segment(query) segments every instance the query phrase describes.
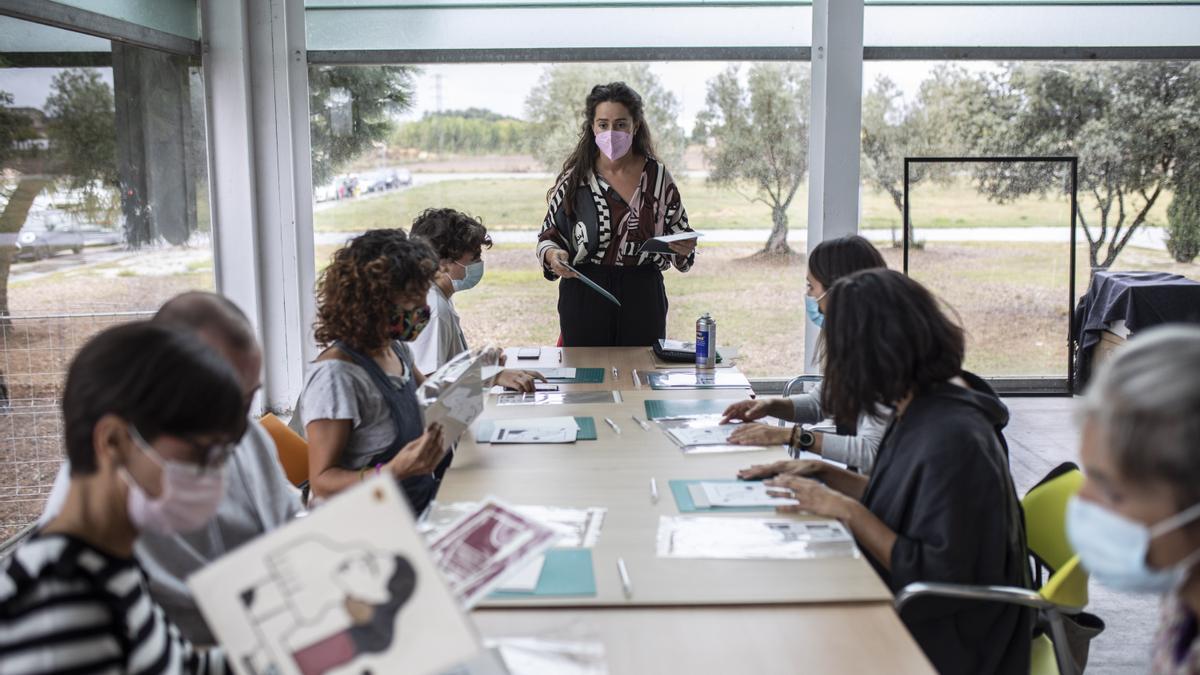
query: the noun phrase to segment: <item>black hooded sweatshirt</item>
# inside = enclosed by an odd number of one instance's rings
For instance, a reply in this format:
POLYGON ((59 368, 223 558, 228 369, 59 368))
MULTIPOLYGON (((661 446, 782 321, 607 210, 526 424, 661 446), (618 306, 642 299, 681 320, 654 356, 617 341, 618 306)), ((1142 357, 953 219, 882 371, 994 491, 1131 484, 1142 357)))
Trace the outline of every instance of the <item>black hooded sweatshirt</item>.
MULTIPOLYGON (((975 375, 963 372, 970 390, 947 383, 936 385, 916 395, 901 417, 895 419, 883 438, 862 503, 897 534, 888 572, 874 559, 870 561, 894 593, 916 581, 1031 587, 1023 515, 1008 467, 1007 447, 1001 431, 1009 420, 1008 411, 990 387, 975 375)), ((1006 674, 1029 673, 1033 611, 1006 604, 930 598, 911 601, 902 614, 902 620, 940 673, 1006 674)))

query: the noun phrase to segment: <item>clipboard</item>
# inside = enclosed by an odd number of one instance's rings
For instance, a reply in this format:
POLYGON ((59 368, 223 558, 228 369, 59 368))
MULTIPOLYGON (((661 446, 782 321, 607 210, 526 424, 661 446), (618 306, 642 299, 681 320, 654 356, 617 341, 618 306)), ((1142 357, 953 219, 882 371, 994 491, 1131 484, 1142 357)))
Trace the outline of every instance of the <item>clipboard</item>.
POLYGON ((563 262, 563 266, 577 275, 577 279, 581 281, 606 299, 619 307, 621 306, 620 301, 614 296, 595 282, 570 265, 563 262))

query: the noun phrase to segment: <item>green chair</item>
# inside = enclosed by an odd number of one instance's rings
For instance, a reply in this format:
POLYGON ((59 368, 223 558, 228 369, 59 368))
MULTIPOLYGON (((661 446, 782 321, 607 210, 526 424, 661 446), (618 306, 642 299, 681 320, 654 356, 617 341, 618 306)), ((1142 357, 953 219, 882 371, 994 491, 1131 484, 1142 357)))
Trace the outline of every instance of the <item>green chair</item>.
POLYGON ((1079 614, 1088 603, 1088 575, 1069 545, 1066 533, 1066 509, 1068 501, 1081 488, 1083 477, 1077 466, 1067 462, 1054 469, 1022 499, 1026 523, 1027 546, 1034 560, 1039 588, 1035 590, 1016 587, 990 586, 927 582, 910 583, 897 594, 895 605, 899 613, 912 601, 926 597, 938 597, 1008 603, 1034 608, 1038 611, 1040 625, 1048 626, 1049 634, 1041 633, 1032 640, 1031 671, 1034 675, 1076 675, 1079 671, 1071 652, 1063 616, 1079 614), (1049 575, 1044 584, 1040 582, 1043 571, 1049 575))

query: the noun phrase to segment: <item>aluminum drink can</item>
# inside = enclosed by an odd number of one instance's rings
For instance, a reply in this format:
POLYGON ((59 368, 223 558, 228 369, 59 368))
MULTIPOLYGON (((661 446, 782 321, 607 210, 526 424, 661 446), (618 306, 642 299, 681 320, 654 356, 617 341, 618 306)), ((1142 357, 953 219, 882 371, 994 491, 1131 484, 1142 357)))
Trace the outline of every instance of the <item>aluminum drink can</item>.
POLYGON ((717 351, 716 322, 709 313, 705 313, 696 321, 696 367, 702 369, 710 369, 715 368, 717 351))

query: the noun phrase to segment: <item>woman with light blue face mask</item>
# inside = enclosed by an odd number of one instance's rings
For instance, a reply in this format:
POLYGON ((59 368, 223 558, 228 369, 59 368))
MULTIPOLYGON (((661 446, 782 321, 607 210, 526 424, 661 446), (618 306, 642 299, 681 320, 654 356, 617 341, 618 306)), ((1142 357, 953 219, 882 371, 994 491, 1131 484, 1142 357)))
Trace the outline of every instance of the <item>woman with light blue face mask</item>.
POLYGON ((1197 637, 1197 618, 1200 614, 1200 328, 1175 326, 1150 330, 1125 345, 1094 379, 1083 400, 1080 456, 1087 479, 1067 510, 1068 539, 1095 581, 1120 591, 1164 595, 1163 620, 1155 640, 1152 667, 1154 673, 1200 673, 1200 641, 1197 637))
MULTIPOLYGON (((483 247, 492 247, 492 241, 481 221, 461 212, 447 208, 432 208, 424 211, 413 222, 411 236, 427 240, 439 258, 439 268, 427 296, 430 313, 429 323, 409 345, 413 352, 417 367, 422 373, 430 374, 457 355, 467 350, 467 340, 451 296, 473 289, 484 276, 485 264, 482 258, 483 247)), ((495 383, 524 393, 534 391, 536 381, 546 381, 538 372, 506 368, 497 374, 495 383)))
MULTIPOLYGON (((851 435, 842 435, 802 429, 800 424, 818 424, 826 418, 820 406, 822 384, 818 385, 808 393, 788 398, 750 399, 730 405, 724 413, 723 422, 735 420, 750 422, 770 416, 797 422, 797 427, 780 427, 773 424, 742 424, 730 437, 732 443, 750 445, 789 445, 793 451, 811 452, 856 468, 865 473, 869 473, 891 414, 881 410, 877 416, 864 415, 851 435)), ((887 267, 883 257, 869 241, 857 234, 824 241, 815 247, 809 257, 806 274, 806 313, 810 323, 809 330, 823 328, 826 292, 837 280, 861 270, 887 267)))

